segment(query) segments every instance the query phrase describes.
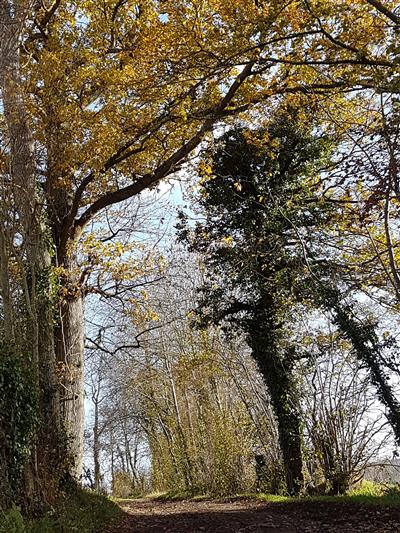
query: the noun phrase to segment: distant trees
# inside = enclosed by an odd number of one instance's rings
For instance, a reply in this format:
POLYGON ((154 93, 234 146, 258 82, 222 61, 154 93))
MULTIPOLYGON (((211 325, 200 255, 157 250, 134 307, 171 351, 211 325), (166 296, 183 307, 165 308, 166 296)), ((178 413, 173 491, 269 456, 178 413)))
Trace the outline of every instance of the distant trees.
MULTIPOLYGON (((131 479, 130 489, 132 493, 150 484, 153 490, 187 491, 219 495, 252 490, 256 484, 255 456, 263 455, 266 465, 263 488, 278 491, 282 484, 282 468, 275 423, 268 397, 263 390, 254 366, 240 344, 227 344, 216 329, 198 333, 191 329, 188 313, 193 304, 194 279, 176 272, 175 266, 164 281, 152 287, 150 298, 159 317, 159 327, 152 328, 141 339, 140 349, 126 349, 115 354, 113 368, 107 371, 104 383, 105 402, 93 401, 92 428, 96 428, 96 411, 100 414, 102 432, 100 438, 104 469, 110 471, 112 480, 117 479, 116 492, 122 483, 122 472, 131 479), (139 458, 139 470, 132 469, 130 462, 123 457, 131 452, 139 458), (143 454, 148 456, 146 481, 142 477, 146 463, 143 454), (138 442, 140 447, 128 447, 129 442, 138 442)), ((88 440, 93 451, 93 465, 96 471, 96 456, 91 435, 88 440)), ((132 326, 126 333, 124 344, 129 345, 129 335, 135 330, 132 326)), ((97 390, 96 370, 90 390, 97 390)))
MULTIPOLYGON (((158 361, 139 377, 147 384, 147 394, 141 401, 144 411, 146 434, 149 442, 152 465, 152 485, 156 490, 185 491, 218 495, 238 493, 248 490, 253 486, 253 466, 256 437, 252 432, 250 415, 236 390, 233 380, 226 369, 229 359, 236 356, 228 353, 226 348, 219 346, 217 337, 205 332, 195 337, 183 328, 183 323, 179 323, 179 333, 185 340, 185 346, 178 344, 173 348, 165 344, 154 351, 152 358, 157 357, 158 361)), ((143 385, 138 392, 145 392, 143 385)), ((173 339, 168 334, 169 342, 173 339)))
MULTIPOLYGON (((147 323, 148 331, 139 338, 140 346, 135 348, 133 340, 138 331, 134 324, 125 323, 123 335, 108 336, 103 346, 108 352, 90 349, 88 355, 88 394, 92 407, 87 427, 89 483, 100 477, 102 489, 106 488, 123 497, 153 490, 220 495, 251 491, 286 493, 286 481, 277 422, 269 393, 243 339, 222 332, 219 328, 211 327, 198 331, 192 329, 193 316, 190 311, 196 303, 196 286, 201 284, 203 266, 195 267, 191 264, 195 258, 174 250, 175 264, 167 268, 164 279, 149 287, 149 300, 158 319, 147 323)), ((361 478, 368 463, 389 445, 387 423, 379 410, 365 369, 350 355, 352 345, 319 314, 317 319, 303 307, 298 313, 293 309, 289 341, 308 356, 296 361, 293 375, 298 411, 305 490, 315 493, 343 493, 361 478)), ((111 318, 115 327, 115 312, 111 318)))

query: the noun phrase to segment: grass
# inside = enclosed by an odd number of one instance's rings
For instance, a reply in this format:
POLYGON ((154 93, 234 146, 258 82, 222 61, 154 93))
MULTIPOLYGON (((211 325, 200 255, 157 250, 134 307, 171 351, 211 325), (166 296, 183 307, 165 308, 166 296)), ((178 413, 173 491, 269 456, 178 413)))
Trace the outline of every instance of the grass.
POLYGON ((224 495, 196 494, 190 491, 170 491, 166 492, 154 493, 146 495, 146 499, 165 502, 185 501, 190 501, 194 502, 198 501, 217 500, 256 500, 276 502, 284 502, 294 500, 294 498, 272 494, 250 493, 245 493, 230 495, 224 495))
POLYGON ((169 502, 190 500, 191 501, 204 501, 213 499, 213 497, 207 494, 197 494, 190 491, 184 491, 173 491, 165 492, 153 493, 146 495, 146 499, 169 502))
POLYGON ((317 496, 306 498, 304 500, 315 501, 339 502, 344 503, 355 503, 369 505, 400 506, 400 486, 396 485, 386 485, 373 483, 365 480, 357 489, 354 489, 347 494, 338 496, 317 496))
POLYGON ((267 494, 258 494, 254 496, 261 501, 269 501, 285 503, 294 502, 311 502, 342 503, 353 503, 367 505, 400 506, 400 487, 397 485, 383 485, 367 481, 363 481, 359 487, 352 490, 347 494, 335 496, 326 495, 316 496, 306 496, 298 498, 293 498, 282 496, 278 496, 267 494))
MULTIPOLYGON (((222 499, 238 500, 242 499, 263 501, 274 503, 316 502, 335 503, 351 503, 367 505, 400 506, 400 486, 396 485, 383 485, 365 481, 357 488, 344 495, 334 496, 325 495, 317 496, 289 497, 282 495, 267 494, 261 493, 248 493, 226 496, 222 499)), ((181 501, 185 500, 196 501, 202 501, 216 498, 205 494, 196 494, 186 491, 170 491, 170 492, 151 494, 146 497, 158 501, 181 501)))
POLYGON ((25 520, 16 506, 8 511, 0 515, 0 533, 71 533, 75 532, 84 533, 94 533, 99 531, 107 525, 118 519, 122 512, 117 505, 104 496, 82 490, 78 490, 60 503, 56 509, 50 510, 42 516, 34 520, 25 520))

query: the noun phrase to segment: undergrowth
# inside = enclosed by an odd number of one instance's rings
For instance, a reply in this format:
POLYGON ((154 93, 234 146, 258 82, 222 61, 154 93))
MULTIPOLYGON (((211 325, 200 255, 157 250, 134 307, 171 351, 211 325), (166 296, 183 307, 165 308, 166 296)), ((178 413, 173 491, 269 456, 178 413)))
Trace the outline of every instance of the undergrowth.
POLYGON ((83 490, 79 490, 65 499, 54 509, 48 511, 40 517, 35 519, 25 519, 22 515, 19 509, 15 506, 9 510, 0 514, 0 533, 71 533, 75 532, 84 533, 94 533, 99 531, 107 525, 115 520, 121 515, 121 511, 117 505, 104 496, 83 490))
POLYGON ((314 501, 325 501, 349 503, 370 504, 375 505, 400 506, 400 485, 396 484, 379 484, 368 481, 363 481, 359 487, 352 490, 348 493, 344 495, 334 496, 317 496, 306 498, 307 500, 314 501))
POLYGON ((197 494, 191 491, 169 491, 167 492, 155 493, 145 496, 149 499, 159 501, 186 501, 184 500, 197 501, 210 500, 214 498, 207 494, 197 494))

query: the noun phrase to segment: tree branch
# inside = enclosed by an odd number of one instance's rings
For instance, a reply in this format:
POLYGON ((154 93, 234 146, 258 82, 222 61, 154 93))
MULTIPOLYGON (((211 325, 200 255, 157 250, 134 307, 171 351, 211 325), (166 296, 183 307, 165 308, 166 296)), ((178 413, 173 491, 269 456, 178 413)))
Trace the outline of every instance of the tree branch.
MULTIPOLYGON (((245 66, 240 74, 236 78, 225 95, 218 104, 209 110, 210 115, 196 133, 179 149, 160 165, 154 172, 145 175, 130 185, 121 189, 108 193, 97 200, 86 210, 74 224, 74 234, 79 234, 85 225, 101 210, 110 205, 124 201, 134 196, 156 184, 162 179, 174 172, 179 164, 200 144, 206 133, 212 130, 215 124, 228 106, 243 83, 251 75, 255 61, 251 61, 245 66)), ((109 168, 126 159, 127 158, 119 158, 109 168)))
POLYGON ((378 11, 383 14, 393 22, 397 25, 400 25, 400 17, 390 10, 379 1, 377 0, 366 0, 366 2, 372 6, 378 11))
POLYGON ((34 22, 35 26, 38 28, 39 32, 31 33, 28 37, 23 44, 24 48, 30 42, 41 39, 46 40, 48 36, 46 32, 47 27, 51 21, 59 7, 61 3, 61 0, 55 0, 52 5, 48 8, 45 7, 44 2, 41 2, 42 6, 45 11, 45 14, 41 20, 36 19, 35 17, 34 22))

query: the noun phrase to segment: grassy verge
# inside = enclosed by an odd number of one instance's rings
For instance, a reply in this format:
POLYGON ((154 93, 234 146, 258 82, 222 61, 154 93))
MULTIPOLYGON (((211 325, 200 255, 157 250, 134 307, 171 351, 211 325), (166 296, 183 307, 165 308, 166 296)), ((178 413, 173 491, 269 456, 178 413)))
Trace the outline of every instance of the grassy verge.
POLYGON ((0 533, 71 533, 75 532, 84 533, 94 533, 98 532, 107 525, 118 519, 121 515, 121 511, 118 506, 107 498, 97 494, 80 490, 67 498, 54 509, 49 511, 41 517, 34 520, 28 520, 23 518, 18 508, 15 507, 8 511, 0 514, 0 533))
MULTIPOLYGON (((337 503, 351 503, 367 505, 400 506, 400 487, 396 485, 382 485, 369 482, 363 482, 360 487, 351 491, 347 494, 338 496, 327 496, 329 495, 317 496, 291 497, 280 495, 257 493, 251 493, 232 495, 223 497, 223 499, 236 500, 255 500, 276 503, 314 502, 337 503)), ((159 501, 181 501, 186 500, 195 501, 199 501, 215 499, 222 499, 203 494, 195 494, 185 491, 172 491, 168 492, 148 495, 147 498, 159 501)))
POLYGON ((169 502, 190 500, 191 501, 202 501, 216 499, 212 496, 207 494, 197 494, 190 491, 171 491, 167 492, 159 493, 154 493, 146 495, 146 499, 169 502))
POLYGON ((347 494, 339 496, 317 496, 303 499, 307 501, 321 501, 330 502, 353 503, 371 505, 400 506, 400 485, 383 485, 366 481, 362 483, 360 487, 351 491, 347 494))

